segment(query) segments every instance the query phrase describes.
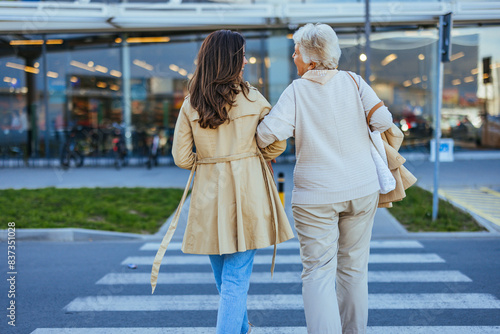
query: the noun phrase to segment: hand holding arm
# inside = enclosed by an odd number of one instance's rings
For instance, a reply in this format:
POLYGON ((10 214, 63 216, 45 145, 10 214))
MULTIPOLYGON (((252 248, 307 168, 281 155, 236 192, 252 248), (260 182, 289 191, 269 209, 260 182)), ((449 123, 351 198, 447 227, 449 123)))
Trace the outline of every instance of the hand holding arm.
POLYGON ((190 122, 188 117, 186 113, 189 103, 187 99, 186 99, 179 113, 175 128, 172 150, 172 154, 176 165, 181 168, 187 169, 191 169, 196 160, 196 156, 193 150, 193 146, 194 142, 192 130, 190 122))
POLYGON ((284 152, 286 148, 286 140, 282 140, 284 141, 277 141, 271 144, 264 148, 260 148, 261 152, 263 156, 266 161, 273 160, 284 152))

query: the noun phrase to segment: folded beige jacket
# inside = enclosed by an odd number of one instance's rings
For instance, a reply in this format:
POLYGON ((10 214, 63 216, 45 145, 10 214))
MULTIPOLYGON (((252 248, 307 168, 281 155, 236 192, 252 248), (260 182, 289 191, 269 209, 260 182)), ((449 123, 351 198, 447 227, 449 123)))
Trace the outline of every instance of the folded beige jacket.
POLYGON ((407 161, 398 151, 404 139, 404 135, 398 127, 393 124, 390 128, 381 134, 387 154, 388 166, 396 181, 396 188, 392 191, 386 194, 380 194, 378 207, 384 207, 388 208, 392 207, 392 202, 401 201, 406 195, 405 191, 417 181, 416 177, 402 165, 407 161))

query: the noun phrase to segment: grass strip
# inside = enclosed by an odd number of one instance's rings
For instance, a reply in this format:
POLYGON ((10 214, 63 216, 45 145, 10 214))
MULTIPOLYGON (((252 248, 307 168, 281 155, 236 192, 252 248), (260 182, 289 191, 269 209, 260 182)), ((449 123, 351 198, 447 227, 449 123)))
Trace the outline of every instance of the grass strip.
MULTIPOLYGON (((176 208, 182 195, 182 189, 148 188, 80 188, 74 189, 44 188, 40 189, 0 190, 0 213, 1 221, 15 221, 18 228, 63 228, 70 227, 145 234, 151 234, 156 232, 176 208)), ((440 199, 439 206, 438 219, 432 223, 432 193, 415 186, 406 191, 407 196, 403 201, 393 203, 394 207, 389 209, 391 214, 411 232, 436 232, 479 231, 484 230, 471 215, 455 207, 446 201, 440 199)))
POLYGON ((0 214, 2 222, 15 221, 18 228, 63 228, 70 227, 147 234, 156 233, 161 226, 176 208, 182 195, 183 189, 147 188, 89 188, 65 189, 53 188, 15 190, 13 189, 0 190, 0 214))
POLYGON ((440 199, 438 207, 438 218, 433 223, 432 218, 432 211, 433 193, 416 186, 414 186, 406 190, 407 197, 402 201, 393 203, 394 207, 388 210, 410 232, 472 232, 485 230, 470 214, 463 211, 446 201, 440 199))

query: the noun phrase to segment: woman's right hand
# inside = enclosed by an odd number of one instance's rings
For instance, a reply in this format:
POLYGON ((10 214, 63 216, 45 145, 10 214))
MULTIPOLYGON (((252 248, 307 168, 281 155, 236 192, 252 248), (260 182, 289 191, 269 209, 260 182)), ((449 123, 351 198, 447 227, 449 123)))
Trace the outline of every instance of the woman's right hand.
POLYGON ((267 162, 267 163, 272 174, 274 175, 274 173, 272 165, 273 162, 276 163, 276 159, 273 159, 267 162))

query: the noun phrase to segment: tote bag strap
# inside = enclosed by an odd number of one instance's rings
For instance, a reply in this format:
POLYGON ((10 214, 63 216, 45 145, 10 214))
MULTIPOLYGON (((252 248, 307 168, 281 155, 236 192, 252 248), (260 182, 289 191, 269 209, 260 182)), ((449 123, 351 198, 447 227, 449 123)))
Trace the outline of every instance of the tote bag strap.
POLYGON ((359 93, 359 85, 356 81, 354 77, 353 78, 352 74, 350 74, 347 70, 346 72, 353 80, 357 87, 359 93))
MULTIPOLYGON (((366 120, 368 125, 370 124, 370 120, 374 112, 385 104, 381 101, 378 103, 372 108, 371 109, 366 117, 366 120)), ((359 85, 355 79, 352 75, 352 74, 347 71, 346 72, 353 80, 359 92, 359 85)))
MULTIPOLYGON (((384 105, 382 101, 381 101, 375 105, 369 112, 366 118, 367 124, 367 128, 369 136, 369 138, 372 144, 374 149, 376 150, 380 157, 382 157, 384 161, 385 159, 385 163, 387 166, 387 159, 385 149, 383 144, 379 141, 375 142, 373 137, 376 136, 380 137, 380 135, 377 131, 377 134, 371 131, 370 124, 369 122, 374 112, 379 108, 384 105)), ((355 79, 352 74, 347 71, 345 72, 352 78, 358 89, 358 94, 359 92, 359 85, 355 79)), ((358 97, 361 99, 361 96, 358 97)))

